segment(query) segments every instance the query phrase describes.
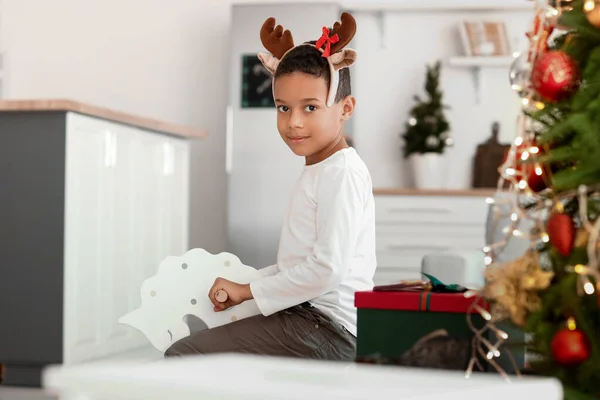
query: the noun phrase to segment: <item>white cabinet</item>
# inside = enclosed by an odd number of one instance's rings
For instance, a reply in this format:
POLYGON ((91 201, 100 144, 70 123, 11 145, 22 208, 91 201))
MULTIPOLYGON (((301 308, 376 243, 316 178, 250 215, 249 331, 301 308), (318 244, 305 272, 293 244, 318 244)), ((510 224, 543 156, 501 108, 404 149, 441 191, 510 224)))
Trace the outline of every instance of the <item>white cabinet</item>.
POLYGON ((404 195, 381 195, 375 194, 376 215, 377 255, 378 266, 374 278, 376 285, 396 283, 403 280, 421 279, 420 271, 422 257, 429 253, 450 250, 481 250, 485 245, 485 224, 488 208, 484 196, 404 195))
POLYGON ((167 256, 182 254, 187 250, 188 220, 188 183, 189 149, 185 140, 158 134, 132 127, 68 112, 66 127, 66 164, 65 199, 63 362, 67 364, 97 358, 143 346, 147 343, 139 332, 116 322, 120 316, 139 306, 140 298, 139 292, 142 281, 155 273, 159 263, 167 256))
POLYGON ((189 170, 191 140, 207 136, 203 131, 71 101, 55 100, 3 101, 0 110, 0 303, 4 305, 0 320, 0 363, 5 366, 4 384, 14 386, 39 386, 43 367, 53 364, 73 364, 98 359, 152 355, 153 348, 142 334, 133 328, 117 323, 120 317, 140 305, 141 282, 155 274, 161 261, 168 256, 184 254, 188 249, 189 170))

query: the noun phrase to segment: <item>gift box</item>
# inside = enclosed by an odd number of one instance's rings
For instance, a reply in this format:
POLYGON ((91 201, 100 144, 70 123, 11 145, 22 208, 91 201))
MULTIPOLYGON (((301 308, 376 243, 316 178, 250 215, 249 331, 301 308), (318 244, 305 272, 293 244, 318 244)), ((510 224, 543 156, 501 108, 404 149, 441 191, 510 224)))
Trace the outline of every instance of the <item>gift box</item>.
MULTIPOLYGON (((362 358, 378 354, 387 358, 399 358, 415 344, 424 337, 438 330, 443 329, 451 336, 457 339, 472 339, 473 333, 467 322, 467 315, 469 308, 475 299, 466 298, 463 293, 435 293, 428 291, 369 291, 355 293, 355 305, 357 309, 357 357, 362 358)), ((480 328, 484 326, 484 320, 476 311, 472 309, 471 320, 475 327, 480 328)))
MULTIPOLYGON (((413 284, 404 284, 386 287, 376 287, 373 291, 357 292, 355 296, 355 305, 357 309, 357 361, 374 362, 375 359, 394 360, 386 363, 422 367, 453 369, 466 369, 472 354, 471 344, 474 334, 467 320, 468 315, 475 329, 480 329, 485 325, 485 321, 475 307, 471 307, 475 301, 482 309, 487 309, 487 304, 480 299, 464 297, 464 288, 454 285, 450 286, 420 282, 413 284)), ((513 373, 514 369, 511 360, 503 353, 497 361, 507 373, 513 373)), ((522 340, 523 335, 511 328, 509 336, 512 342, 522 340)), ((515 358, 518 369, 522 369, 524 362, 522 354, 517 354, 515 358)), ((480 361, 486 370, 491 371, 492 367, 480 357, 480 361)), ((484 334, 490 339, 489 335, 494 333, 489 331, 484 334)))

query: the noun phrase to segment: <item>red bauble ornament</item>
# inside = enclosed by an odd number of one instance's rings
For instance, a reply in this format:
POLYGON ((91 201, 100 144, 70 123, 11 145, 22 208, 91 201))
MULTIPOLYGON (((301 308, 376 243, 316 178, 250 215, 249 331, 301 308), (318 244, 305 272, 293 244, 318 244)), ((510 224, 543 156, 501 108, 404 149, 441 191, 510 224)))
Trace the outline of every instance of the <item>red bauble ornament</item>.
POLYGON ((552 354, 556 362, 562 366, 569 366, 574 367, 584 362, 589 359, 590 353, 589 343, 587 338, 583 332, 577 329, 571 330, 566 328, 557 332, 552 339, 551 346, 552 354))
POLYGON ((575 234, 575 228, 573 220, 569 215, 561 213, 553 213, 550 217, 547 226, 547 234, 548 232, 550 242, 563 257, 569 256, 574 246, 575 234))
POLYGON ((532 172, 527 180, 528 185, 533 192, 539 192, 547 188, 546 180, 548 177, 547 173, 547 169, 543 167, 536 167, 532 172))
POLYGON ((562 51, 554 50, 540 55, 535 62, 531 74, 531 82, 537 93, 546 100, 553 102, 559 101, 569 97, 578 86, 580 78, 579 69, 575 61, 568 55, 562 51))
MULTIPOLYGON (((531 161, 539 157, 543 153, 543 149, 535 144, 527 144, 523 143, 516 148, 516 164, 514 168, 521 178, 525 179, 530 189, 534 192, 539 192, 543 190, 547 187, 547 181, 550 179, 549 174, 549 169, 545 166, 531 161), (525 160, 523 160, 523 155, 526 151, 529 153, 525 160)), ((508 157, 508 152, 506 152, 504 158, 505 163, 508 157)))

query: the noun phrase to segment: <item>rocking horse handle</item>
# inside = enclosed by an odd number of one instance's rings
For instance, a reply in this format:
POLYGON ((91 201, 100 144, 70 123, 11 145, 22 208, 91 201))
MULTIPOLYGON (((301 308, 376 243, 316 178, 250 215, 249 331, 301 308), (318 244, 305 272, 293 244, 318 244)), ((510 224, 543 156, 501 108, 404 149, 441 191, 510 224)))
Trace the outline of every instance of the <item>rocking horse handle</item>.
POLYGON ((215 294, 215 298, 218 302, 223 303, 227 301, 228 299, 228 294, 223 289, 219 289, 215 294))

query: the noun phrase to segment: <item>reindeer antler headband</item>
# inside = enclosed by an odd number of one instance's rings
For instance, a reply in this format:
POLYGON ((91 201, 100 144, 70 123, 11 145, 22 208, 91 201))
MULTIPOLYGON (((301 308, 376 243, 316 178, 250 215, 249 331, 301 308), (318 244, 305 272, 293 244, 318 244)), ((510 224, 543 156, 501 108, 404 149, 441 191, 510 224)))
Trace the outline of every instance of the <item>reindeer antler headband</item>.
MULTIPOLYGON (((356 32, 356 22, 350 13, 344 12, 341 16, 341 23, 336 21, 331 31, 326 27, 322 27, 322 35, 315 45, 304 43, 298 46, 306 45, 317 48, 328 61, 331 79, 326 105, 330 108, 333 104, 336 96, 339 83, 339 70, 351 66, 356 61, 357 55, 355 50, 348 48, 344 48, 352 39, 356 32)), ((295 47, 292 35, 288 29, 284 31, 281 25, 276 25, 276 18, 270 17, 264 23, 261 29, 260 36, 262 44, 271 54, 259 53, 258 57, 269 72, 274 75, 282 59, 295 47)))

